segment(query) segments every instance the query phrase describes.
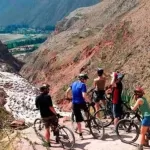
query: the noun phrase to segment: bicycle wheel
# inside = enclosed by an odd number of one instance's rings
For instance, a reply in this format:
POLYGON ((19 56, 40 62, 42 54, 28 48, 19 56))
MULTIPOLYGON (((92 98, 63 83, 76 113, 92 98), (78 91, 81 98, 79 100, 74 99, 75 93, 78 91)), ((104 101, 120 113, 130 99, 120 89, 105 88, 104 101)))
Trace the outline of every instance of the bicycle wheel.
POLYGON ((63 148, 68 149, 72 149, 74 147, 75 141, 75 137, 73 133, 68 127, 64 126, 59 126, 59 140, 63 147, 63 148))
POLYGON ((116 132, 118 137, 121 141, 125 143, 130 144, 134 142, 138 139, 140 132, 139 127, 135 124, 133 120, 125 119, 123 119, 119 121, 116 127, 116 132))
POLYGON ((97 111, 94 115, 94 117, 95 117, 100 120, 103 124, 104 127, 107 127, 112 124, 113 120, 114 120, 113 117, 112 112, 105 109, 101 109, 97 111))
POLYGON ((101 139, 99 140, 103 139, 104 135, 104 128, 103 124, 98 118, 94 117, 90 120, 89 124, 89 128, 92 135, 95 139, 101 139))
MULTIPOLYGON (((76 120, 74 113, 72 111, 71 118, 72 126, 73 130, 76 130, 77 127, 76 120)), ((81 113, 84 120, 88 120, 87 119, 85 115, 85 113, 82 109, 81 113)))
POLYGON ((44 141, 44 136, 43 138, 44 132, 44 124, 42 120, 43 119, 37 118, 34 122, 34 130, 38 137, 43 141, 44 141))

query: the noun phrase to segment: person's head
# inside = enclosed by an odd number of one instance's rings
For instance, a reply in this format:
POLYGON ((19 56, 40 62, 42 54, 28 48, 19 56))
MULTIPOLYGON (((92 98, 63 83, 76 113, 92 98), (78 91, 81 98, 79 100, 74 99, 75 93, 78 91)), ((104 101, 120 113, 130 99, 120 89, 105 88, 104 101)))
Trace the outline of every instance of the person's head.
POLYGON ((43 84, 40 88, 40 92, 43 93, 48 94, 49 92, 50 85, 48 84, 43 84))
POLYGON ((98 76, 102 76, 104 72, 103 68, 98 68, 97 71, 98 76))
POLYGON ((139 87, 136 87, 134 91, 134 95, 136 100, 139 98, 143 97, 144 93, 145 95, 143 88, 139 87))
POLYGON ((87 74, 86 74, 82 73, 84 74, 79 74, 78 79, 82 82, 86 82, 87 80, 88 79, 89 79, 87 74))

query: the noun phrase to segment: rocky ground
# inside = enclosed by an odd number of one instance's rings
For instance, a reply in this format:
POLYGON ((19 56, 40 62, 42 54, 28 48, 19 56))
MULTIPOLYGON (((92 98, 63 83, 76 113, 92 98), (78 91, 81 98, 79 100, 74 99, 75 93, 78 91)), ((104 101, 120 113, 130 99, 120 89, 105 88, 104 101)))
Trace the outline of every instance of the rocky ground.
MULTIPOLYGON (((123 149, 130 150, 137 150, 137 142, 130 145, 128 144, 122 143, 117 137, 115 133, 112 133, 112 126, 105 129, 105 136, 104 140, 99 140, 93 139, 93 137, 89 134, 89 130, 88 129, 84 129, 84 134, 83 132, 84 138, 84 140, 80 140, 78 136, 79 135, 75 133, 76 143, 74 147, 74 150, 109 150, 119 150, 123 149)), ((32 127, 28 129, 24 130, 22 134, 25 139, 21 138, 23 139, 17 143, 16 146, 17 150, 27 150, 25 149, 32 150, 63 150, 62 146, 60 144, 56 144, 53 135, 52 135, 51 139, 52 147, 50 148, 43 147, 43 143, 35 133, 32 127)), ((68 127, 72 129, 72 124, 69 122, 62 123, 61 121, 61 124, 64 124, 68 126, 68 127)), ((144 150, 148 150, 150 148, 144 148, 144 150)))

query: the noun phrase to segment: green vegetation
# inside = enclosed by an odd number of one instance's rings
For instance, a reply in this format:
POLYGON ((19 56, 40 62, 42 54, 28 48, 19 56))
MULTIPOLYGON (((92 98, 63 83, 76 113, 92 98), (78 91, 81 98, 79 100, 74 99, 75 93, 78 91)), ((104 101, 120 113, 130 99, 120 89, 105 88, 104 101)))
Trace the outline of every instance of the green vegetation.
POLYGON ((133 97, 132 98, 132 93, 128 90, 124 90, 122 93, 122 100, 127 103, 130 104, 131 101, 133 97))
POLYGON ((11 52, 13 55, 20 54, 33 52, 34 50, 38 49, 39 46, 34 45, 33 47, 28 50, 24 50, 20 51, 21 50, 15 50, 11 52))
POLYGON ((33 38, 29 36, 30 37, 15 40, 10 41, 6 42, 6 44, 9 50, 10 49, 15 48, 20 46, 31 45, 42 43, 48 38, 45 36, 37 37, 33 37, 33 38))

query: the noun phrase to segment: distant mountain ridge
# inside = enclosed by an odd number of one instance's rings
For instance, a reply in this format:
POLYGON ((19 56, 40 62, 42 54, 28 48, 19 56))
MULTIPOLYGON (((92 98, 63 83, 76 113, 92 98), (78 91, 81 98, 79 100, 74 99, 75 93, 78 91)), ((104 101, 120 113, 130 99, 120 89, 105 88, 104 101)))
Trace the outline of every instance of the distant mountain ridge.
POLYGON ((93 5, 101 1, 99 0, 53 0, 7 0, 1 0, 0 3, 0 26, 6 26, 12 24, 24 24, 28 25, 32 27, 44 27, 52 25, 55 25, 57 21, 61 20, 63 17, 68 15, 69 13, 77 8, 82 7, 93 5))

